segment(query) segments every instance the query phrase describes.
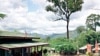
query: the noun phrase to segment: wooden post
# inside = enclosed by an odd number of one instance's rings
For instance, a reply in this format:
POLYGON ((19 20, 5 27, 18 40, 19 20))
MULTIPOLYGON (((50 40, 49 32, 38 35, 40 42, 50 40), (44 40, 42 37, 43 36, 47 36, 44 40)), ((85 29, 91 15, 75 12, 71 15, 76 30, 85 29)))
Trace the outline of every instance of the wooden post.
POLYGON ((34 47, 34 51, 36 51, 36 47, 34 47))
POLYGON ((30 51, 32 54, 32 47, 30 47, 30 51))
POLYGON ((12 56, 12 53, 11 52, 13 51, 9 50, 9 56, 12 56))
POLYGON ((42 55, 40 56, 43 56, 43 47, 41 45, 41 49, 42 55))
POLYGON ((29 47, 27 48, 28 52, 27 51, 28 56, 30 56, 30 48, 29 47))
POLYGON ((41 45, 41 50, 43 50, 43 47, 41 45))
POLYGON ((34 56, 37 56, 37 50, 35 45, 34 50, 34 56))
POLYGON ((25 56, 26 52, 26 48, 22 48, 22 56, 25 56))
POLYGON ((37 53, 38 51, 38 46, 36 47, 37 49, 37 53))
POLYGON ((8 52, 9 51, 5 50, 5 56, 8 56, 8 52))

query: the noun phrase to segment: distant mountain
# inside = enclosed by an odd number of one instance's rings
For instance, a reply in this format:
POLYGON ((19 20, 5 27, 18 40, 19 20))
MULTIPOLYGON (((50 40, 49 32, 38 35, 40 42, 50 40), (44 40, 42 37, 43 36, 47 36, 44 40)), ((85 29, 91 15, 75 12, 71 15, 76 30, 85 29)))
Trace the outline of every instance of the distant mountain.
MULTIPOLYGON (((55 33, 56 34, 46 35, 35 33, 31 33, 33 34, 29 34, 35 37, 39 37, 44 38, 49 37, 53 38, 60 37, 66 37, 66 33, 57 34, 55 33)), ((77 37, 78 35, 77 31, 73 30, 75 31, 70 31, 69 34, 70 37, 73 38, 77 37)))
POLYGON ((48 36, 46 35, 36 33, 32 33, 28 35, 30 35, 36 37, 46 38, 48 36))
MULTIPOLYGON (((68 35, 66 33, 62 33, 60 34, 53 34, 48 37, 54 38, 59 37, 66 37, 68 35)), ((70 38, 74 38, 78 36, 78 33, 75 31, 71 31, 70 30, 69 35, 70 38)))
MULTIPOLYGON (((39 37, 44 38, 49 37, 53 38, 60 37, 66 37, 66 33, 57 34, 47 35, 40 34, 36 33, 32 33, 30 34, 29 32, 27 36, 39 37)), ((11 31, 13 32, 5 31, 0 31, 0 35, 13 36, 25 36, 25 33, 15 32, 11 31)), ((70 38, 74 38, 78 36, 78 33, 75 31, 70 31, 69 34, 70 38)))

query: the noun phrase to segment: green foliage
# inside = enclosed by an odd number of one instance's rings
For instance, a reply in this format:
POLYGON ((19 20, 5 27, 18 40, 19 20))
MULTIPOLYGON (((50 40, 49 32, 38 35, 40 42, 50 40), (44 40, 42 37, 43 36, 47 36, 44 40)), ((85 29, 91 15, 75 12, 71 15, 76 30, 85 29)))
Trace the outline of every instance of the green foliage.
POLYGON ((69 41, 66 43, 58 45, 54 48, 56 48, 56 50, 61 51, 68 53, 75 53, 77 49, 76 45, 70 41, 69 41))
POLYGON ((57 12, 58 11, 51 6, 49 4, 46 8, 47 11, 57 12))
POLYGON ((0 14, 0 18, 4 18, 6 15, 1 13, 0 14))
POLYGON ((82 34, 81 32, 77 38, 75 38, 75 40, 78 46, 78 48, 83 46, 87 44, 86 37, 86 32, 82 32, 82 34))
POLYGON ((84 0, 48 0, 48 2, 52 3, 52 5, 48 5, 46 8, 47 11, 51 11, 55 13, 55 14, 59 16, 59 18, 57 17, 58 18, 54 21, 60 20, 63 20, 67 22, 67 37, 69 40, 69 27, 70 15, 75 12, 81 10, 82 5, 83 1, 84 0))
POLYGON ((81 0, 64 0, 67 2, 68 6, 66 5, 69 9, 71 12, 75 12, 81 9, 83 1, 81 0))
POLYGON ((80 26, 76 28, 77 33, 80 33, 86 30, 84 26, 80 26))
POLYGON ((55 48, 57 51, 61 52, 62 51, 66 53, 68 52, 69 53, 74 53, 81 47, 87 44, 88 43, 93 44, 94 46, 95 40, 96 38, 99 43, 100 41, 100 32, 96 32, 92 30, 88 30, 88 31, 81 32, 78 37, 71 39, 67 39, 64 37, 51 38, 48 42, 49 42, 50 46, 51 47, 55 48))
POLYGON ((92 30, 88 30, 90 31, 83 32, 80 34, 78 38, 76 38, 76 41, 80 42, 78 44, 80 47, 88 43, 93 44, 95 44, 95 40, 98 40, 99 42, 100 37, 99 36, 100 34, 92 30))
POLYGON ((77 43, 79 47, 81 47, 87 44, 88 43, 93 44, 94 46, 96 39, 99 43, 100 41, 100 32, 96 32, 92 30, 88 30, 88 31, 80 33, 80 34, 76 39, 75 37, 75 41, 79 42, 77 43))
POLYGON ((87 32, 86 37, 86 41, 91 44, 95 44, 95 40, 99 39, 98 38, 97 32, 90 30, 88 31, 87 32))
POLYGON ((59 11, 63 12, 64 14, 67 13, 72 13, 77 11, 81 9, 83 1, 84 0, 47 0, 52 3, 53 3, 53 6, 48 5, 46 8, 48 12, 49 11, 53 11, 54 8, 58 10, 59 11), (51 8, 52 8, 53 9, 51 9, 51 8), (50 10, 49 10, 49 9, 50 9, 50 10))
POLYGON ((52 47, 56 47, 54 46, 62 44, 66 43, 66 38, 62 37, 58 37, 58 38, 51 39, 49 42, 51 46, 52 47))
POLYGON ((97 32, 97 40, 99 44, 100 42, 100 32, 97 32))
POLYGON ((76 41, 78 41, 78 43, 79 47, 80 47, 88 43, 93 44, 95 44, 95 40, 99 40, 100 37, 99 36, 100 34, 99 34, 96 32, 92 30, 88 30, 90 31, 82 32, 78 37, 77 39, 76 37, 76 41))
POLYGON ((62 51, 68 53, 66 52, 71 53, 75 53, 77 49, 77 46, 75 42, 74 41, 74 40, 69 39, 71 40, 69 40, 64 37, 59 37, 57 38, 51 39, 49 42, 51 47, 55 48, 57 51, 61 52, 62 51))
POLYGON ((100 21, 99 23, 100 17, 100 15, 96 14, 92 14, 88 16, 86 22, 86 26, 90 29, 96 31, 96 26, 100 26, 100 21))

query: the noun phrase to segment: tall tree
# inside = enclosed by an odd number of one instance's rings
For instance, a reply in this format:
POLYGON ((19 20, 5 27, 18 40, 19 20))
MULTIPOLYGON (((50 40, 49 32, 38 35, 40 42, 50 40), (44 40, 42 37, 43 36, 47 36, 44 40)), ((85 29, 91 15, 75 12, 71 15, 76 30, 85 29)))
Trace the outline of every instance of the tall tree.
POLYGON ((49 0, 47 1, 52 3, 52 5, 50 5, 46 6, 46 10, 48 11, 52 11, 53 12, 60 17, 56 19, 56 21, 59 20, 63 20, 67 22, 67 27, 66 25, 67 31, 67 37, 69 40, 69 23, 71 14, 77 11, 81 10, 82 5, 83 1, 84 0, 49 0))
POLYGON ((86 22, 87 28, 91 29, 92 30, 96 31, 97 26, 100 26, 100 21, 99 23, 100 19, 100 15, 96 14, 92 14, 88 16, 86 22))
POLYGON ((0 20, 2 17, 2 19, 7 15, 0 13, 0 14, 0 20))
MULTIPOLYGON (((92 14, 88 16, 86 22, 87 28, 89 28, 90 30, 94 30, 96 32, 96 28, 97 28, 97 26, 100 26, 100 22, 99 21, 100 21, 100 15, 97 14, 92 14)), ((97 43, 98 40, 98 35, 94 33, 92 35, 89 35, 92 36, 92 39, 95 41, 95 45, 97 43), (93 39, 93 37, 95 38, 93 39), (95 37, 94 36, 95 36, 95 37)), ((93 42, 93 41, 92 41, 93 42)))
POLYGON ((86 30, 84 26, 78 26, 76 29, 77 33, 79 33, 79 34, 84 31, 86 30))
POLYGON ((86 41, 90 44, 96 44, 94 43, 99 40, 96 39, 99 39, 98 36, 97 32, 93 31, 94 30, 89 30, 88 32, 87 30, 85 37, 86 37, 86 41))

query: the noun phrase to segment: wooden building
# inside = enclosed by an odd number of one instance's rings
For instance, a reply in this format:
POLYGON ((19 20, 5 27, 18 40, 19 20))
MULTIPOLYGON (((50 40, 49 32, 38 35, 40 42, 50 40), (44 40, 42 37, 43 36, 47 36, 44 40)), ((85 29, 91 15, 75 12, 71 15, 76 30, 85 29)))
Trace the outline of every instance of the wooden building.
POLYGON ((43 43, 36 41, 31 40, 33 39, 38 39, 40 38, 30 37, 14 36, 0 36, 0 56, 42 56, 43 48, 43 47, 48 45, 48 43, 43 43))

